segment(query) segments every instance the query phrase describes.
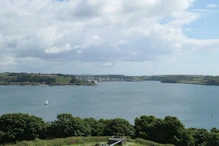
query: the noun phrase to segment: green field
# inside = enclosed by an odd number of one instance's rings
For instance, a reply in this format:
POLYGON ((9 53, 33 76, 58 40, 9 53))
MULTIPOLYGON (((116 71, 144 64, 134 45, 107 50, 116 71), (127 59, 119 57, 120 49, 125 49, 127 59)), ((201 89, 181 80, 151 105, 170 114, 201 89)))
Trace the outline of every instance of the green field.
POLYGON ((62 85, 69 84, 69 83, 71 79, 71 77, 57 77, 56 80, 56 84, 61 84, 62 85))

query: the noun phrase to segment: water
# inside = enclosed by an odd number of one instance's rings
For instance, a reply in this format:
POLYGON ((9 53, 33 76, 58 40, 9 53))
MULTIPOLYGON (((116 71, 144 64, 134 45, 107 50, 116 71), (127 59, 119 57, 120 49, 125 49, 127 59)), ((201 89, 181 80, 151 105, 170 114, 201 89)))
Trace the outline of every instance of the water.
POLYGON ((164 84, 157 82, 110 82, 108 83, 101 83, 97 86, 54 86, 50 87, 42 86, 0 86, 0 114, 19 112, 33 114, 41 117, 46 121, 50 121, 55 119, 57 114, 62 113, 70 113, 74 116, 77 116, 82 118, 91 117, 98 119, 103 118, 107 119, 112 118, 123 118, 129 120, 133 125, 135 117, 139 117, 142 115, 153 115, 157 117, 176 116, 183 122, 186 127, 191 127, 211 129, 213 127, 219 127, 219 108, 218 104, 219 100, 219 86, 213 86, 192 85, 184 84, 164 84), (44 105, 45 100, 49 100, 49 105, 44 105))

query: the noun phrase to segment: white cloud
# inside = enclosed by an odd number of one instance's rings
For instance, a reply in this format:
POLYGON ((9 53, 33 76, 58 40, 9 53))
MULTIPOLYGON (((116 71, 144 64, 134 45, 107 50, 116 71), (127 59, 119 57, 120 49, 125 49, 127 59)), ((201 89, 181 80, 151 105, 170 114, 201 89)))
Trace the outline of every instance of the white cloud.
POLYGON ((9 67, 7 66, 11 67, 9 66, 15 66, 16 64, 13 57, 7 57, 1 56, 0 63, 0 67, 9 67))
POLYGON ((107 62, 102 65, 105 67, 112 67, 114 65, 110 62, 107 62))
MULTIPOLYGON (((30 67, 31 60, 38 60, 38 64, 37 68, 44 69, 45 65, 57 63, 55 66, 60 65, 63 71, 69 71, 67 65, 65 69, 62 63, 75 62, 70 65, 78 66, 77 63, 87 65, 91 68, 97 66, 106 66, 110 68, 114 66, 122 67, 113 62, 126 62, 136 64, 137 62, 147 64, 150 62, 159 61, 160 56, 170 56, 171 54, 178 53, 201 51, 208 51, 219 47, 219 40, 201 40, 188 38, 183 32, 183 26, 190 24, 203 16, 198 12, 188 10, 193 4, 195 0, 184 0, 180 1, 172 0, 137 0, 134 4, 132 0, 107 0, 103 1, 95 0, 71 0, 67 1, 41 0, 24 0, 14 1, 6 0, 1 2, 0 17, 0 54, 7 57, 13 56, 13 60, 10 64, 5 63, 11 61, 1 61, 1 64, 7 64, 7 66, 17 66, 16 70, 23 68, 22 66, 30 67)), ((212 4, 210 7, 214 7, 212 4)))
POLYGON ((70 43, 66 43, 63 47, 52 47, 48 49, 45 50, 46 53, 56 53, 54 54, 62 52, 66 52, 80 48, 80 46, 76 46, 72 47, 70 43))
POLYGON ((76 53, 80 54, 84 52, 80 50, 78 50, 77 49, 76 53))
POLYGON ((209 4, 205 6, 208 8, 217 8, 219 6, 216 4, 209 4))
POLYGON ((92 39, 96 40, 100 39, 100 37, 96 35, 94 35, 93 34, 92 39))

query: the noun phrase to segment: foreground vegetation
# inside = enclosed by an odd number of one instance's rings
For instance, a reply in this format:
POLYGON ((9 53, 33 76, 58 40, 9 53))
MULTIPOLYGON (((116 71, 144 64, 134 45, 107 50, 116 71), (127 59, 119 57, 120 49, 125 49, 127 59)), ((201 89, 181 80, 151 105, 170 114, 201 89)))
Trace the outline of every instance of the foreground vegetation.
MULTIPOLYGON (((80 136, 87 137, 89 141, 85 141, 90 143, 104 141, 109 137, 99 137, 102 136, 110 136, 114 135, 123 136, 128 136, 130 141, 131 142, 145 145, 144 144, 149 141, 143 141, 148 140, 163 144, 172 144, 176 146, 219 146, 219 129, 213 128, 209 131, 202 129, 191 128, 187 129, 184 126, 176 117, 172 117, 168 116, 163 119, 157 118, 153 116, 142 116, 135 119, 135 123, 136 124, 132 125, 126 120, 118 118, 112 119, 102 119, 96 120, 92 118, 88 118, 82 119, 78 117, 74 117, 70 114, 61 114, 57 115, 57 120, 49 122, 44 122, 42 118, 26 114, 16 113, 12 114, 5 114, 0 117, 0 144, 15 143, 19 146, 19 143, 32 143, 23 141, 23 140, 27 140, 42 139, 40 140, 36 140, 31 142, 43 143, 35 145, 51 145, 49 143, 56 143, 57 146, 60 141, 60 145, 65 145, 73 144, 70 142, 81 142, 85 139, 74 140, 80 136), (93 139, 88 136, 98 136, 93 139), (57 138, 65 138, 63 139, 55 139, 57 138), (68 137, 75 137, 73 138, 66 138, 68 137), (135 138, 135 141, 131 140, 135 138), (49 140, 54 139, 56 140, 49 140)), ((151 141, 146 145, 153 145, 151 141)))
MULTIPOLYGON (((7 144, 4 146, 55 146, 80 146, 101 146, 101 144, 107 144, 108 138, 110 137, 105 137, 101 136, 103 137, 74 137, 62 138, 58 138, 50 140, 44 140, 36 139, 32 141, 24 141, 18 142, 14 144, 7 144)), ((174 145, 166 144, 159 144, 151 141, 140 139, 130 139, 130 137, 124 145, 125 146, 172 146, 174 145)))

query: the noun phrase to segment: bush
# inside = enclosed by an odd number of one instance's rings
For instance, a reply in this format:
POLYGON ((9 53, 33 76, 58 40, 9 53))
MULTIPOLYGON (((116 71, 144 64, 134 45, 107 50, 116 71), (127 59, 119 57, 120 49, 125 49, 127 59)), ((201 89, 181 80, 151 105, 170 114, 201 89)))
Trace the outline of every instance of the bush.
POLYGON ((129 136, 133 137, 135 132, 134 127, 126 120, 118 118, 110 120, 109 120, 106 125, 106 129, 105 131, 106 133, 104 134, 108 135, 113 136, 111 135, 122 136, 129 136))
POLYGON ((176 117, 172 117, 168 116, 163 119, 156 118, 153 116, 141 116, 140 118, 136 118, 135 121, 136 138, 141 138, 158 142, 164 144, 165 144, 169 143, 174 144, 177 146, 193 146, 194 144, 194 140, 193 140, 191 135, 187 132, 184 126, 176 117))
POLYGON ((27 114, 16 113, 14 114, 5 114, 0 117, 0 131, 2 131, 0 135, 1 135, 1 142, 4 143, 19 141, 26 140, 34 140, 35 138, 39 138, 43 137, 44 130, 46 129, 46 123, 40 118, 35 116, 31 116, 27 114))
POLYGON ((53 137, 60 138, 68 137, 73 136, 87 136, 91 135, 91 128, 89 124, 83 120, 77 117, 74 117, 70 114, 59 114, 56 121, 52 122, 48 130, 50 131, 49 135, 53 137))

